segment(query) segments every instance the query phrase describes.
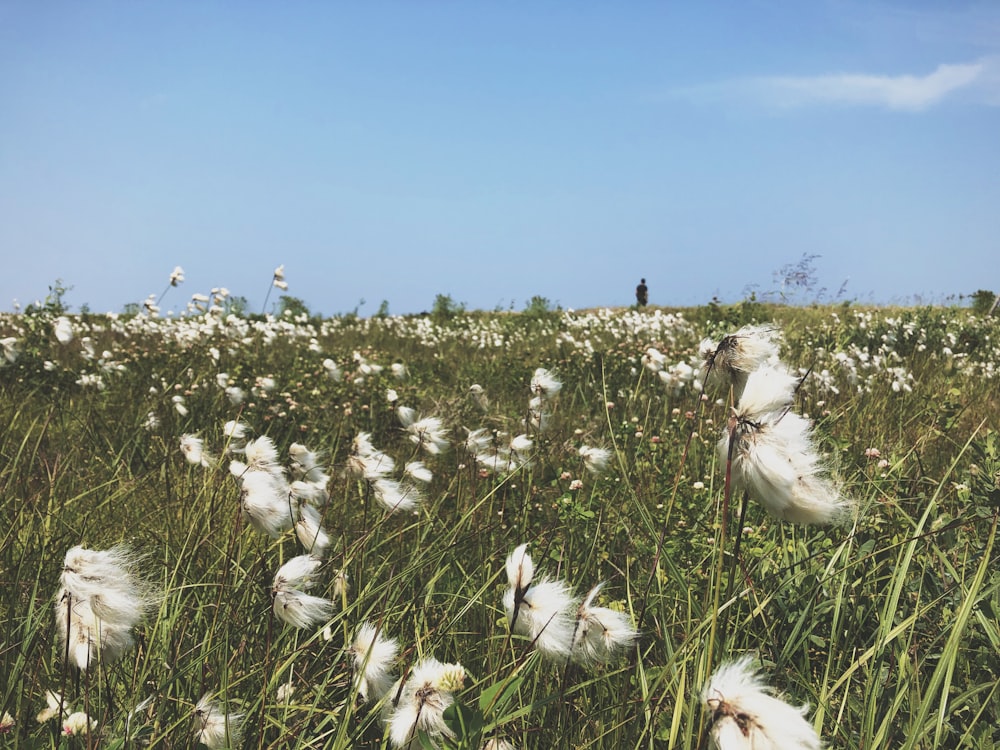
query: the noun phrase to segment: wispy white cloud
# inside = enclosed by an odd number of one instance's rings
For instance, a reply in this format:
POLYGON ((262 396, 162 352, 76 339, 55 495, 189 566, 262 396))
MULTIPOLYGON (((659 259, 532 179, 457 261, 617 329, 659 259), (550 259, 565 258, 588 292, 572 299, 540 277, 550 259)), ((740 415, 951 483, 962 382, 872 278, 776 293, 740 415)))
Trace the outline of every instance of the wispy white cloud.
POLYGON ((959 98, 991 106, 1000 106, 1000 57, 985 57, 970 63, 942 64, 926 75, 889 75, 862 73, 841 73, 810 76, 768 76, 745 78, 685 89, 681 94, 707 101, 740 100, 780 109, 789 109, 820 105, 849 106, 870 106, 905 112, 921 112, 949 100, 959 98))

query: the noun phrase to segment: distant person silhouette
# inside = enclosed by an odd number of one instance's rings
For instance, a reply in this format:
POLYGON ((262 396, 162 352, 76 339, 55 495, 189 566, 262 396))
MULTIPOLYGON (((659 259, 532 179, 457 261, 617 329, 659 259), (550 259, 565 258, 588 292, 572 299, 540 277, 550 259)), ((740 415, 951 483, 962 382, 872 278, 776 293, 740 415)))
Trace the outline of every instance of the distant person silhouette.
POLYGON ((646 280, 642 278, 639 285, 637 286, 635 291, 636 297, 636 302, 638 307, 644 307, 648 302, 648 288, 646 284, 646 280))

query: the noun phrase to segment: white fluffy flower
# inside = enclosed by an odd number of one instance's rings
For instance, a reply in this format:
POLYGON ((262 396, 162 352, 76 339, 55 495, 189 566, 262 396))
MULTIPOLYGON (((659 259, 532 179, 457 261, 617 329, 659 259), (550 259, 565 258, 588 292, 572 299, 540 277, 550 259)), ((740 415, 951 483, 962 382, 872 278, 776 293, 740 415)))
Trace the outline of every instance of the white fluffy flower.
POLYGON ((60 344, 68 344, 74 339, 74 330, 71 322, 66 316, 61 316, 55 319, 53 326, 55 337, 60 344))
POLYGON ((425 483, 431 482, 433 477, 432 471, 428 468, 420 461, 410 461, 405 466, 404 470, 407 475, 418 481, 425 483))
POLYGON ((87 734, 97 727, 97 722, 89 717, 85 712, 80 711, 70 714, 63 722, 62 734, 70 736, 87 734))
POLYGON ((430 657, 424 659, 415 666, 402 687, 399 699, 387 720, 390 740, 393 746, 399 748, 407 747, 420 730, 426 733, 433 743, 438 736, 452 738, 453 734, 444 721, 443 713, 454 702, 453 693, 464 687, 465 671, 461 664, 444 664, 430 657))
POLYGON ((376 700, 387 693, 394 680, 391 672, 392 664, 398 654, 398 645, 395 639, 385 637, 380 630, 368 622, 364 622, 359 628, 350 648, 353 661, 355 684, 359 698, 363 701, 376 700))
POLYGON ((396 411, 402 425, 409 434, 410 441, 418 445, 430 454, 435 455, 444 452, 449 446, 449 442, 446 437, 447 431, 443 426, 441 419, 436 417, 425 417, 417 420, 415 411, 411 407, 399 406, 396 411))
POLYGON ((131 632, 157 600, 148 584, 137 577, 134 570, 139 560, 123 546, 101 551, 75 546, 66 553, 60 578, 61 586, 55 597, 55 623, 63 651, 80 670, 87 670, 99 660, 109 664, 120 658, 135 642, 131 632))
POLYGON ((843 496, 837 484, 827 476, 810 436, 808 420, 792 412, 776 412, 752 416, 740 410, 735 413, 717 446, 723 463, 731 455, 734 486, 744 488, 776 518, 796 523, 836 523, 848 518, 852 502, 843 496))
POLYGON ((182 435, 179 441, 180 447, 187 461, 192 464, 196 465, 200 465, 207 468, 212 466, 214 460, 208 453, 204 451, 203 440, 196 435, 191 433, 182 435))
POLYGON ((590 473, 595 475, 599 474, 606 469, 611 455, 610 451, 604 448, 582 445, 578 450, 579 455, 583 458, 585 467, 590 473))
POLYGON ((714 750, 751 750, 772 748, 776 750, 821 750, 821 739, 804 717, 809 706, 796 708, 774 696, 773 690, 764 683, 751 666, 752 657, 746 656, 719 666, 702 691, 702 700, 711 713, 710 737, 714 750))
POLYGON ((562 383, 548 370, 544 368, 537 368, 533 374, 530 384, 532 393, 539 397, 544 401, 554 399, 559 393, 562 387, 562 383))
POLYGON ((230 463, 230 471, 239 478, 241 490, 241 508, 243 515, 255 529, 273 538, 290 529, 296 519, 291 505, 289 488, 283 479, 265 471, 251 470, 242 462, 234 461, 230 463))
POLYGON ((629 616, 622 612, 608 608, 593 606, 593 601, 604 584, 598 584, 588 594, 578 609, 572 648, 574 660, 584 664, 602 663, 609 662, 631 647, 637 639, 638 634, 629 616))
POLYGON ((207 746, 211 750, 240 747, 242 739, 242 730, 243 714, 237 713, 226 713, 215 700, 210 699, 209 695, 205 695, 199 701, 195 709, 195 735, 196 741, 207 746))
POLYGON ((707 369, 713 373, 729 379, 734 391, 735 401, 739 401, 749 373, 767 364, 777 364, 779 353, 780 331, 772 326, 748 325, 722 338, 718 345, 707 338, 701 342, 700 351, 707 369))
POLYGON ((310 555, 302 555, 291 559, 278 570, 274 578, 272 586, 273 610, 276 616, 284 622, 300 629, 314 627, 331 618, 335 607, 331 601, 304 593, 315 584, 314 577, 317 569, 321 564, 321 560, 310 555))
POLYGON ((564 659, 571 654, 575 626, 573 614, 576 608, 576 601, 569 586, 561 581, 544 577, 529 586, 519 594, 513 585, 505 591, 503 603, 513 631, 529 638, 534 646, 547 658, 564 659))
POLYGON ((321 525, 320 513, 315 507, 307 503, 301 503, 298 508, 299 516, 295 523, 295 532, 302 546, 313 555, 322 555, 330 544, 330 538, 321 525))

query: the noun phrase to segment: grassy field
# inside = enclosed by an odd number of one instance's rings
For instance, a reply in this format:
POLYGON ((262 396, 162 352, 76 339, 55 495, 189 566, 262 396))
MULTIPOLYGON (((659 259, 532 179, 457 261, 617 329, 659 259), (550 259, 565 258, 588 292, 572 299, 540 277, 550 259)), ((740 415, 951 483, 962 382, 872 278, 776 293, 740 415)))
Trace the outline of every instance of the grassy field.
POLYGON ((752 653, 769 683, 808 718, 828 746, 842 748, 994 748, 1000 741, 1000 570, 995 549, 1000 491, 1000 327, 961 309, 782 308, 748 303, 677 311, 633 310, 316 319, 224 316, 215 311, 173 319, 58 314, 46 308, 0 319, 0 497, 0 716, 4 716, 3 748, 148 747, 330 748, 445 747, 699 748, 708 746, 702 687, 719 663, 752 653), (812 420, 816 445, 856 510, 844 525, 798 525, 777 521, 752 499, 739 526, 743 495, 726 488, 726 464, 716 447, 731 415, 728 391, 704 377, 699 345, 751 322, 772 323, 782 330, 781 359, 803 378, 793 409, 812 420), (598 659, 559 658, 508 625, 506 560, 525 543, 538 581, 547 576, 577 598, 604 582, 592 603, 620 613, 639 633, 634 643, 598 659), (67 607, 56 608, 66 553, 77 544, 94 551, 127 546, 144 614, 120 655, 105 647, 69 660, 61 638, 67 607), (292 519, 315 507, 328 539, 309 594, 327 601, 303 629, 284 623, 272 611, 275 572, 307 550, 286 519, 255 518, 241 470, 267 461, 267 439, 273 443, 279 465, 264 468, 282 483, 292 519), (401 689, 377 695, 359 683, 355 634, 366 621, 399 646, 385 661, 386 680, 422 674, 431 658, 450 666, 444 724, 399 738, 385 722, 401 689), (586 465, 581 446, 607 449, 607 466, 586 465), (404 474, 405 463, 419 460, 432 474, 428 483, 404 474), (198 732, 229 711, 229 730, 198 732), (553 379, 533 392, 532 377, 540 367, 553 379), (87 713, 77 730, 60 714, 87 713), (232 420, 247 426, 243 438, 224 426, 232 420), (51 718, 36 719, 57 692, 51 718), (470 453, 470 433, 483 443, 470 453))

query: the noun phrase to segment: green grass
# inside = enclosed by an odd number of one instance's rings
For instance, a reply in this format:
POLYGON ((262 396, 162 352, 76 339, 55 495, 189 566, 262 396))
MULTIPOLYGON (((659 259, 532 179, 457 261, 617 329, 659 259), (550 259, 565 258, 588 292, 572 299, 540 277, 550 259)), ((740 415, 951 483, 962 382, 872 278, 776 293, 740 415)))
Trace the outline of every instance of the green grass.
POLYGON ((193 747, 194 704, 207 692, 246 715, 243 748, 388 748, 379 708, 357 704, 346 648, 364 619, 378 624, 400 643, 397 676, 425 656, 463 664, 469 676, 458 698, 472 735, 506 739, 516 748, 705 748, 701 687, 720 661, 749 652, 759 655, 770 681, 792 704, 810 704, 809 718, 831 748, 993 748, 1000 739, 1000 585, 996 549, 1000 456, 997 324, 954 309, 773 308, 757 304, 692 310, 540 315, 460 314, 442 323, 416 318, 218 324, 76 317, 77 337, 67 345, 57 344, 45 313, 0 319, 0 335, 19 339, 20 358, 0 369, 0 633, 0 708, 15 719, 3 747, 193 747), (729 411, 720 392, 700 406, 690 382, 675 392, 639 363, 647 347, 656 346, 671 363, 692 362, 701 338, 732 330, 752 318, 778 321, 785 332, 784 361, 811 372, 796 409, 810 416, 828 461, 860 509, 851 526, 826 528, 782 525, 751 501, 742 531, 735 522, 743 497, 733 494, 724 520, 725 470, 715 448, 729 411), (332 480, 323 524, 332 538, 319 594, 332 597, 338 573, 350 583, 327 630, 295 631, 273 617, 269 592, 274 571, 301 550, 292 534, 271 541, 239 520, 239 489, 224 460, 211 469, 187 464, 177 444, 181 434, 197 432, 217 457, 226 445, 221 425, 237 417, 276 442, 284 459, 292 441, 322 451, 332 480), (103 550, 122 541, 143 554, 142 573, 163 592, 158 607, 137 631, 137 646, 118 662, 79 674, 59 654, 52 604, 65 551, 76 544, 103 550), (506 554, 526 541, 538 571, 567 580, 579 594, 606 580, 599 602, 630 614, 641 632, 636 649, 618 662, 591 669, 545 662, 524 638, 509 636, 502 600, 506 554), (400 465, 417 456, 385 396, 388 388, 421 414, 440 416, 451 431, 452 449, 441 456, 420 456, 435 472, 419 512, 386 514, 344 469, 354 436, 363 430, 400 465), (504 477, 482 475, 458 446, 468 427, 522 433, 534 368, 549 367, 564 384, 547 430, 534 436, 533 467, 504 477), (59 721, 35 722, 49 689, 63 692, 68 708, 87 711, 99 726, 88 736, 62 737, 59 721), (585 471, 575 448, 584 443, 612 449, 610 468, 597 477, 585 471), (245 403, 233 406, 215 381, 221 371, 248 393, 245 403), (354 352, 387 369, 357 381, 354 352), (491 403, 484 414, 467 394, 471 383, 483 385, 491 403), (321 365, 330 356, 349 377, 335 383, 321 365), (78 384, 81 373, 102 373, 103 390, 78 384), (275 391, 252 393, 258 376, 274 377, 275 391), (397 382, 387 366, 405 362, 410 378, 397 382), (278 688, 291 682, 292 700, 279 703, 278 688), (187 417, 175 411, 174 395, 184 396, 187 417))

